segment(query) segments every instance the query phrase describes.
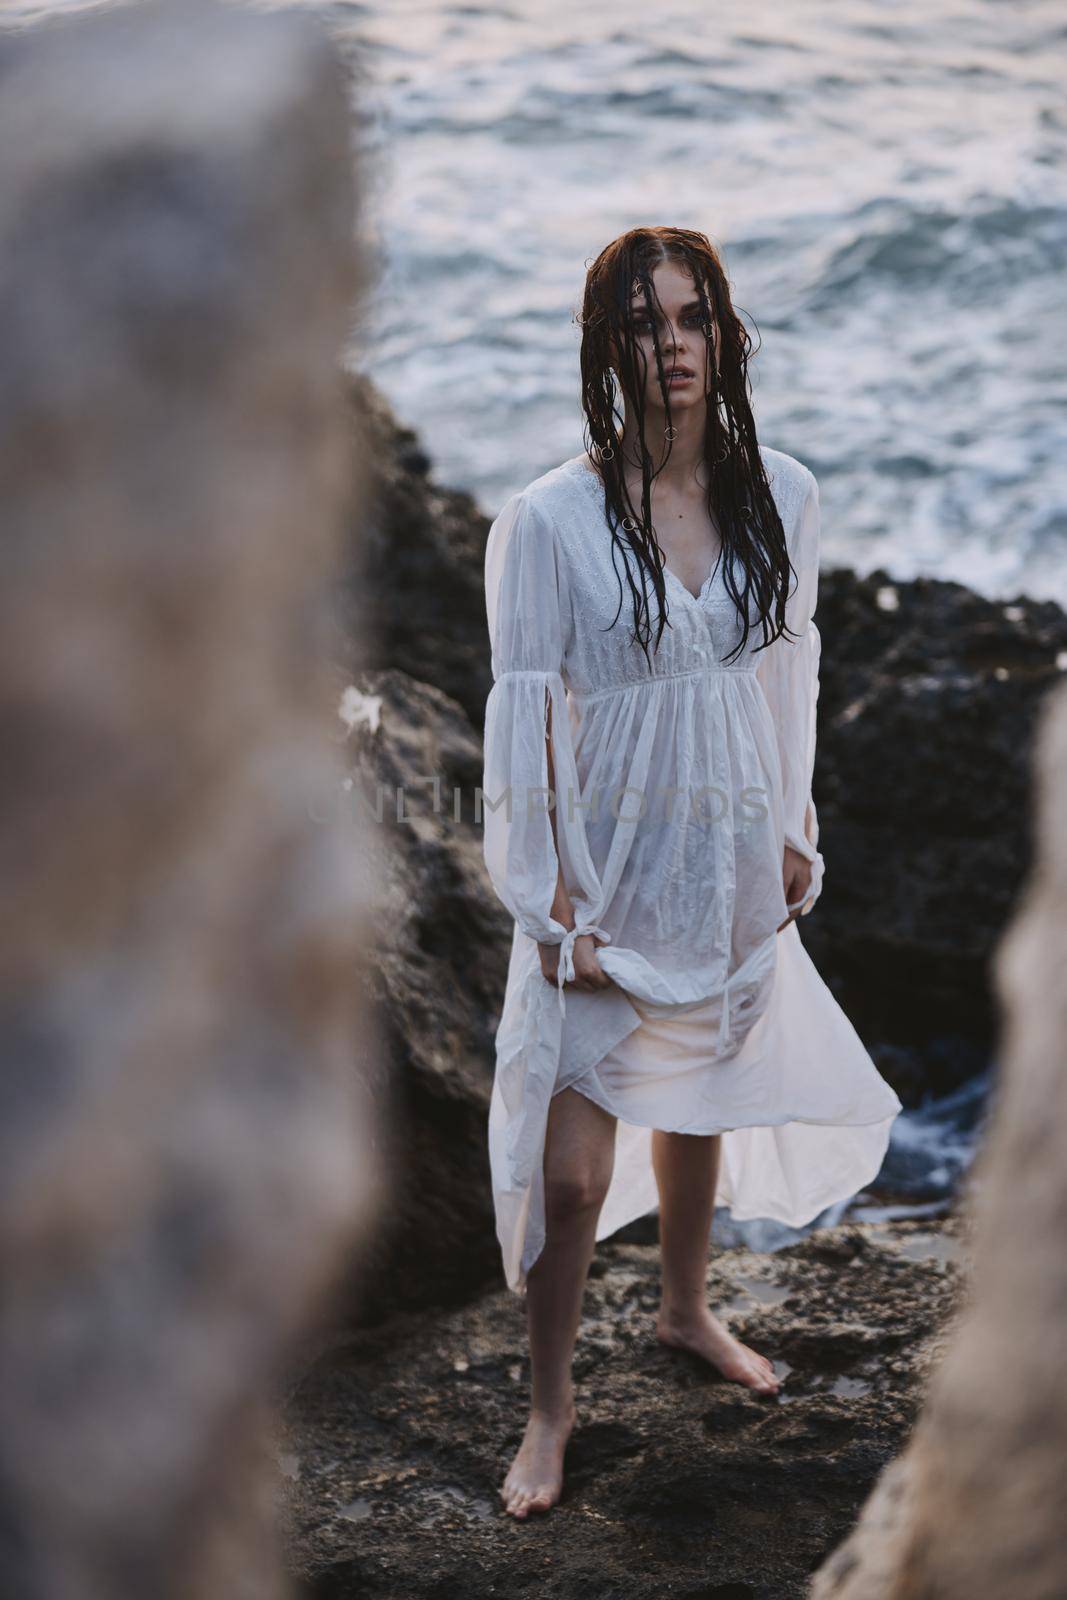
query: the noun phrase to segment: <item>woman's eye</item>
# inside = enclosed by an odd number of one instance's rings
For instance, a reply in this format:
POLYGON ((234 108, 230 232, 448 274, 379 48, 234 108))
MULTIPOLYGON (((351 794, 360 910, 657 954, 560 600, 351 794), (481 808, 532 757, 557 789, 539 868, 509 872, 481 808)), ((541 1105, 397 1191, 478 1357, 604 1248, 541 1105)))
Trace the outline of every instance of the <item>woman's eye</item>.
MULTIPOLYGON (((643 333, 650 331, 651 325, 646 316, 634 320, 634 331, 643 333)), ((700 313, 690 313, 682 320, 699 326, 703 326, 703 319, 700 313)))

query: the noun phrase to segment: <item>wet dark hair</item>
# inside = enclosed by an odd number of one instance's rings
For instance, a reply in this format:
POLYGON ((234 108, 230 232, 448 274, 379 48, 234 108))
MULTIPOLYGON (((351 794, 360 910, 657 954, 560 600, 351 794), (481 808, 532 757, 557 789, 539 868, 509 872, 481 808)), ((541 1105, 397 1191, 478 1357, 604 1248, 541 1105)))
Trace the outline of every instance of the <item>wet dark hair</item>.
MULTIPOLYGON (((785 609, 792 569, 783 528, 760 455, 751 408, 747 363, 752 341, 731 300, 728 282, 718 253, 703 233, 672 227, 633 228, 609 244, 588 268, 581 312, 575 317, 582 330, 581 371, 586 447, 604 482, 606 518, 614 546, 620 550, 633 601, 634 635, 651 667, 648 645, 653 631, 646 582, 637 585, 628 552, 637 559, 638 576, 649 575, 658 603, 657 650, 667 618, 663 562, 651 517, 651 484, 663 467, 654 470, 645 435, 646 355, 634 339, 634 316, 649 314, 670 446, 671 409, 654 307, 660 306, 651 274, 660 263, 670 261, 689 270, 701 308, 701 325, 708 344, 709 389, 704 447, 708 481, 708 508, 721 533, 724 580, 744 622, 738 653, 745 649, 754 621, 763 629, 762 649, 786 632, 785 609), (617 352, 623 393, 636 423, 643 478, 641 512, 629 500, 620 453, 624 415, 617 407, 616 375, 612 369, 612 341, 617 352), (645 311, 631 305, 636 292, 644 292, 645 311), (716 323, 720 334, 720 363, 717 368, 714 335, 716 323), (738 569, 745 579, 740 591, 734 574, 738 569)), ((619 610, 624 601, 620 576, 619 610)))

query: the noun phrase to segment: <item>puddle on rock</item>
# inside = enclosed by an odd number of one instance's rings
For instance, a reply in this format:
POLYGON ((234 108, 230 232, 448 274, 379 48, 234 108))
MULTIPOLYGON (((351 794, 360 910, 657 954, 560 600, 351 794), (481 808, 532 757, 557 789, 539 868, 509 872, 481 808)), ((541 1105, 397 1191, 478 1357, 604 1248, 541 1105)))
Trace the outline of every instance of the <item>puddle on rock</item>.
POLYGON ((777 1396, 778 1401, 787 1401, 797 1398, 796 1394, 788 1393, 787 1382, 788 1378, 794 1369, 791 1364, 779 1358, 772 1358, 772 1365, 775 1375, 779 1379, 780 1386, 777 1396))
POLYGON ((792 1292, 791 1288, 756 1277, 739 1275, 732 1280, 741 1292, 713 1309, 727 1312, 752 1313, 757 1305, 767 1307, 781 1304, 792 1292))
POLYGON ((963 1247, 957 1239, 941 1233, 916 1233, 896 1240, 896 1247, 900 1253, 913 1260, 935 1259, 942 1265, 959 1262, 963 1255, 963 1247))
POLYGON ((357 1498, 339 1509, 337 1514, 340 1518, 354 1522, 360 1522, 367 1519, 372 1515, 373 1509, 372 1503, 364 1498, 357 1498))
POLYGON ((823 1388, 823 1392, 827 1392, 843 1398, 856 1398, 870 1393, 872 1388, 871 1382, 865 1379, 839 1375, 823 1388))
POLYGON ((782 1303, 792 1291, 791 1287, 757 1278, 741 1278, 736 1281, 741 1283, 746 1292, 762 1304, 767 1305, 776 1305, 782 1303))
POLYGON ((871 1393, 872 1383, 869 1379, 842 1375, 831 1378, 818 1374, 809 1375, 802 1372, 798 1381, 800 1386, 790 1391, 785 1381, 786 1377, 793 1369, 783 1361, 775 1360, 773 1366, 783 1385, 778 1394, 779 1401, 792 1402, 803 1399, 816 1399, 822 1396, 832 1395, 842 1399, 858 1398, 871 1393))
POLYGON ((480 1520, 487 1520, 495 1516, 500 1508, 484 1497, 470 1494, 458 1486, 445 1484, 440 1486, 421 1488, 418 1499, 427 1509, 417 1519, 418 1526, 425 1528, 431 1527, 443 1517, 459 1515, 472 1516, 480 1520))

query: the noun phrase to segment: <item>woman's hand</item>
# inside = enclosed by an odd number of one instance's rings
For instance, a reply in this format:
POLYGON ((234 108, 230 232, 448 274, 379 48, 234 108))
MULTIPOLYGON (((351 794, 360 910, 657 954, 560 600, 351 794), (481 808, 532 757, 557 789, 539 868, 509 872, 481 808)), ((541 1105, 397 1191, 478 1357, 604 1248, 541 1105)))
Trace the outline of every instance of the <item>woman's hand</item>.
POLYGON ((799 916, 808 897, 812 876, 811 863, 801 853, 786 845, 784 849, 783 872, 783 884, 785 899, 788 905, 800 901, 776 931, 781 931, 799 916))
MULTIPOLYGON (((614 981, 601 968, 595 946, 608 942, 595 934, 578 935, 574 943, 573 952, 575 974, 574 979, 565 981, 564 989, 576 988, 583 992, 592 992, 612 986, 614 981)), ((555 986, 558 982, 560 944, 538 944, 542 972, 545 978, 555 986)))

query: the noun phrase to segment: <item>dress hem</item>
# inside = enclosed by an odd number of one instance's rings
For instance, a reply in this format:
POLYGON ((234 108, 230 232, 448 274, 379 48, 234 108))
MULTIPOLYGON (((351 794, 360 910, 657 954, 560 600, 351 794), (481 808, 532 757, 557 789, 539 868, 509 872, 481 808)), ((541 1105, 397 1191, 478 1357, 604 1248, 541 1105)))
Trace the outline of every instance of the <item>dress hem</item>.
POLYGON ((625 1115, 590 1092, 578 1080, 556 1085, 552 1092, 552 1099, 564 1089, 571 1088, 582 1094, 626 1126, 650 1129, 656 1131, 684 1133, 699 1137, 709 1137, 750 1128, 772 1128, 797 1123, 821 1127, 870 1127, 895 1118, 901 1109, 899 1101, 895 1110, 874 1117, 848 1118, 807 1117, 795 1114, 749 1122, 735 1123, 705 1130, 701 1128, 661 1128, 658 1123, 652 1123, 630 1115, 625 1115))
MULTIPOLYGON (((717 1192, 712 1203, 713 1213, 724 1209, 735 1223, 771 1221, 796 1230, 808 1229, 821 1213, 864 1192, 879 1172, 889 1143, 891 1126, 898 1112, 890 1112, 884 1116, 861 1123, 834 1124, 798 1117, 747 1125, 754 1128, 782 1127, 798 1123, 821 1127, 849 1126, 881 1129, 885 1132, 879 1148, 869 1152, 866 1175, 861 1178, 855 1171, 846 1184, 831 1184, 823 1195, 813 1205, 785 1214, 786 1209, 773 1201, 751 1202, 720 1200, 717 1192)), ((519 1297, 525 1297, 528 1275, 543 1252, 545 1240, 542 1234, 534 1251, 523 1250, 516 1278, 507 1280, 507 1288, 519 1297)), ((658 1199, 651 1199, 647 1205, 602 1230, 603 1208, 598 1219, 596 1241, 598 1246, 621 1230, 644 1217, 659 1213, 658 1199)), ((720 1130, 725 1133, 745 1130, 740 1128, 720 1130)), ((628 1126, 647 1127, 647 1124, 632 1123, 628 1126)))

